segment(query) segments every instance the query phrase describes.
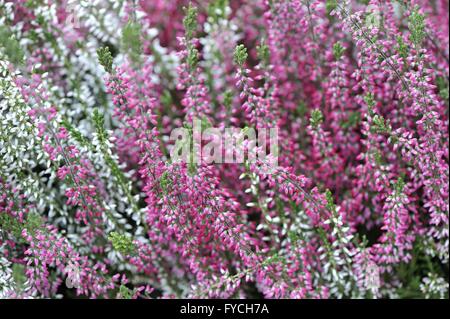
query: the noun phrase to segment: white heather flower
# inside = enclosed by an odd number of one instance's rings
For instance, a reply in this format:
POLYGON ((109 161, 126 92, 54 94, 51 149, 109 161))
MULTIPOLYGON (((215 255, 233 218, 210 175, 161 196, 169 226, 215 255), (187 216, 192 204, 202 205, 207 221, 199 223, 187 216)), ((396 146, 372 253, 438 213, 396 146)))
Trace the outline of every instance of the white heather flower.
POLYGON ((423 278, 420 286, 420 290, 424 293, 427 299, 433 299, 437 298, 444 299, 448 293, 449 289, 449 285, 447 281, 443 278, 439 277, 435 274, 429 273, 427 277, 423 278))

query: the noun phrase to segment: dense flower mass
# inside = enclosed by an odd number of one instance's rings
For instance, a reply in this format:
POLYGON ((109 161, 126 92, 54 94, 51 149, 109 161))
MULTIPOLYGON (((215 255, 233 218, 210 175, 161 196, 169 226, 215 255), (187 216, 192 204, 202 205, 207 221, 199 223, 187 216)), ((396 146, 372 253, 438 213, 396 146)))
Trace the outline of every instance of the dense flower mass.
POLYGON ((449 298, 449 0, 124 0, 0 0, 0 298, 429 298, 449 298))

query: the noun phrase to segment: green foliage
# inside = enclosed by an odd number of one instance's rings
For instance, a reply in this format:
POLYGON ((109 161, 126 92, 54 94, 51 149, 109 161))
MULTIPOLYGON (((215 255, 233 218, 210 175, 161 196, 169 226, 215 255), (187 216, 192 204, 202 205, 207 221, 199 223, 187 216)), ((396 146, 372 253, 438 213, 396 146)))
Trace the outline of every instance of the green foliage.
MULTIPOLYGON (((126 195, 130 204, 132 205, 135 212, 137 212, 138 208, 136 203, 131 194, 129 187, 131 184, 122 170, 119 166, 117 159, 113 158, 109 147, 107 143, 109 139, 109 135, 105 128, 104 121, 104 116, 98 109, 94 109, 93 114, 93 121, 99 143, 99 150, 103 156, 105 163, 109 168, 111 172, 126 195)), ((98 152, 95 145, 94 145, 78 132, 75 128, 71 127, 68 130, 72 137, 79 141, 83 145, 91 149, 92 152, 98 152)), ((64 125, 66 128, 68 127, 64 125)))
POLYGON ((25 227, 29 233, 33 235, 42 225, 43 223, 42 217, 39 215, 34 213, 30 213, 29 215, 28 213, 27 219, 25 225, 25 227))
POLYGON ((326 202, 327 200, 326 208, 331 212, 335 212, 336 210, 336 206, 334 202, 334 199, 332 193, 328 188, 325 192, 326 202))
POLYGON ((333 45, 333 53, 336 60, 340 60, 343 55, 345 51, 345 48, 342 46, 340 42, 338 42, 333 45))
POLYGON ((306 103, 304 101, 300 101, 295 111, 297 116, 298 115, 301 119, 302 118, 307 114, 308 109, 306 103))
POLYGON ((297 232, 293 231, 289 231, 288 234, 289 239, 291 243, 292 245, 293 243, 293 245, 297 243, 301 238, 297 232))
POLYGON ((14 36, 6 26, 0 26, 0 48, 7 57, 10 62, 16 65, 21 65, 24 61, 24 52, 19 43, 14 36))
POLYGON ((119 288, 119 292, 120 296, 124 299, 132 299, 133 295, 134 295, 134 291, 125 286, 126 285, 121 285, 119 288))
POLYGON ((202 132, 209 128, 213 127, 212 126, 210 122, 206 117, 202 117, 201 120, 201 128, 202 132))
POLYGON ((439 96, 440 94, 441 98, 448 102, 449 100, 449 85, 447 81, 444 77, 439 77, 436 79, 436 83, 439 91, 439 96))
POLYGON ((333 10, 335 10, 336 9, 338 4, 337 5, 337 0, 327 0, 326 3, 326 10, 329 15, 333 10))
POLYGON ((22 236, 22 232, 25 228, 29 234, 33 236, 38 229, 42 226, 43 221, 41 217, 37 214, 33 213, 28 213, 26 220, 22 223, 15 218, 6 213, 4 214, 0 214, 0 229, 6 233, 10 234, 21 241, 22 236))
POLYGON ((320 124, 322 124, 324 118, 322 113, 319 109, 315 109, 311 111, 310 124, 313 128, 317 128, 320 124))
POLYGON ((356 127, 360 123, 361 119, 361 113, 357 111, 356 111, 349 113, 348 118, 346 121, 342 121, 340 124, 341 127, 345 129, 348 129, 356 127))
POLYGON ((89 142, 85 136, 71 124, 65 119, 63 119, 61 123, 63 127, 65 127, 69 133, 71 137, 83 146, 88 146, 89 144, 89 142))
POLYGON ((409 22, 408 26, 410 31, 410 39, 416 46, 420 46, 422 43, 426 35, 425 28, 425 16, 419 13, 419 7, 416 6, 409 17, 409 22))
POLYGON ((212 21, 216 23, 221 19, 227 18, 226 17, 226 8, 227 8, 229 4, 229 0, 213 0, 208 6, 208 17, 213 20, 212 21))
POLYGON ((285 258, 279 256, 278 253, 276 253, 266 259, 262 264, 263 268, 265 266, 267 266, 273 263, 285 262, 285 258))
POLYGON ((257 49, 258 57, 264 65, 269 65, 270 63, 270 51, 268 46, 263 39, 261 42, 259 46, 257 46, 257 49))
MULTIPOLYGON (((365 19, 365 23, 370 27, 378 28, 382 28, 382 24, 383 22, 381 13, 376 9, 371 7, 372 11, 368 12, 365 19)), ((376 42, 376 35, 374 35, 373 42, 376 42)))
POLYGON ((35 9, 39 7, 39 6, 43 4, 41 3, 44 1, 40 0, 27 0, 25 3, 25 7, 29 8, 30 9, 35 9))
POLYGON ((400 176, 396 182, 394 184, 394 189, 397 196, 403 193, 405 185, 405 183, 403 177, 400 176))
MULTIPOLYGON (((183 126, 188 130, 189 137, 187 143, 189 143, 189 152, 188 171, 191 176, 197 174, 197 162, 195 156, 198 156, 195 154, 194 147, 194 133, 193 126, 189 123, 188 123, 183 126)), ((204 131, 212 126, 208 119, 206 117, 202 117, 200 120, 200 128, 201 132, 205 132, 204 131)))
POLYGON ((186 61, 190 68, 193 69, 197 66, 199 58, 199 53, 197 49, 191 45, 189 45, 188 48, 188 52, 187 61, 186 61))
POLYGON ((169 90, 164 90, 164 91, 161 95, 161 99, 160 97, 161 102, 164 106, 169 107, 172 105, 173 101, 172 96, 169 90))
POLYGON ((242 67, 246 61, 248 57, 248 55, 247 50, 243 44, 241 44, 236 46, 234 54, 234 58, 233 60, 238 66, 242 67))
POLYGON ((231 108, 233 100, 233 95, 232 91, 229 90, 224 93, 223 102, 224 106, 229 110, 231 108))
POLYGON ((8 214, 4 213, 3 213, 1 214, 0 215, 0 229, 1 231, 12 235, 17 238, 20 238, 23 227, 23 225, 18 221, 14 218, 8 214))
POLYGON ((185 34, 187 39, 188 40, 192 38, 193 34, 197 29, 197 20, 198 12, 197 8, 190 3, 188 6, 184 8, 185 14, 185 16, 183 20, 183 25, 185 30, 185 34))
POLYGON ((372 125, 370 129, 371 129, 372 132, 381 134, 382 133, 389 133, 391 132, 391 128, 389 122, 385 120, 383 116, 376 114, 373 117, 372 125))
POLYGON ((105 145, 107 140, 108 140, 108 135, 104 127, 104 120, 103 113, 102 115, 96 107, 93 112, 93 116, 94 126, 95 126, 99 141, 103 146, 105 145))
POLYGON ((197 66, 199 58, 199 53, 197 49, 192 45, 191 40, 193 37, 194 33, 197 29, 197 17, 198 13, 197 8, 189 4, 189 6, 184 8, 185 16, 183 20, 183 24, 185 29, 185 33, 186 43, 188 53, 187 55, 186 62, 191 69, 193 69, 197 66))
POLYGON ((111 53, 108 47, 104 47, 97 49, 97 54, 99 63, 103 66, 106 72, 111 73, 113 72, 112 68, 113 60, 111 53))
POLYGON ((14 281, 19 289, 22 290, 27 280, 27 278, 25 274, 25 266, 21 264, 15 263, 14 263, 12 267, 14 281))
POLYGON ((168 191, 171 184, 171 179, 170 181, 169 175, 167 171, 164 171, 160 178, 160 186, 162 190, 166 195, 168 191))
POLYGON ((136 253, 136 247, 133 242, 132 239, 123 234, 120 234, 116 232, 111 232, 108 237, 108 238, 112 244, 114 249, 120 253, 124 255, 132 255, 136 253))
POLYGON ((376 102, 373 94, 372 93, 368 93, 368 94, 364 96, 364 100, 366 103, 368 107, 368 112, 370 116, 372 116, 374 115, 374 111, 373 110, 376 104, 376 102))
POLYGON ((373 154, 375 161, 375 163, 379 166, 383 165, 384 161, 383 162, 383 157, 380 151, 376 150, 373 154))
POLYGON ((125 25, 122 31, 122 45, 124 50, 130 58, 134 63, 139 63, 141 60, 142 49, 141 36, 141 29, 140 24, 130 21, 125 25))
MULTIPOLYGON (((401 263, 395 267, 395 271, 401 283, 402 283, 396 291, 400 298, 418 298, 422 299, 426 297, 429 298, 443 298, 438 294, 430 296, 426 296, 420 288, 423 277, 439 277, 448 278, 448 275, 445 270, 439 267, 435 267, 436 265, 430 257, 428 252, 433 249, 432 247, 432 243, 425 238, 419 236, 414 243, 411 253, 412 257, 410 261, 401 263)), ((448 290, 447 295, 443 297, 448 298, 448 290)))
POLYGON ((184 123, 183 127, 187 130, 188 135, 187 139, 177 140, 175 146, 176 147, 183 147, 187 145, 185 144, 188 144, 189 152, 188 167, 188 171, 190 175, 194 175, 197 171, 197 166, 194 160, 194 155, 193 148, 194 144, 193 135, 193 127, 191 123, 184 123))
POLYGON ((398 45, 397 49, 400 56, 401 57, 402 57, 405 61, 408 56, 408 47, 401 36, 398 36, 397 39, 397 45, 398 45))

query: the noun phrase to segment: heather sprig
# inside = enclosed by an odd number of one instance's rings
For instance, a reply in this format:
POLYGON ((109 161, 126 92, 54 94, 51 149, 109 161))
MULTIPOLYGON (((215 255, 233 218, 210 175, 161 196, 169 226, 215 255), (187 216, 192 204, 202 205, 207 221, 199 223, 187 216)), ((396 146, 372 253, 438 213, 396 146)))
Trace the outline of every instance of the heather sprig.
POLYGON ((127 235, 116 233, 118 232, 113 232, 109 234, 108 238, 111 242, 115 250, 119 252, 124 255, 130 255, 135 254, 136 250, 136 248, 131 239, 126 236, 127 235))
POLYGON ((236 46, 234 54, 234 62, 240 67, 242 67, 246 61, 248 57, 248 55, 247 50, 243 44, 240 44, 236 46))
POLYGON ((16 38, 5 26, 0 26, 0 40, 1 46, 0 48, 7 57, 10 62, 16 65, 24 63, 24 52, 16 38))
POLYGON ((97 50, 97 54, 99 62, 105 69, 106 72, 111 73, 113 72, 112 66, 113 64, 113 58, 110 51, 108 47, 102 47, 97 50))

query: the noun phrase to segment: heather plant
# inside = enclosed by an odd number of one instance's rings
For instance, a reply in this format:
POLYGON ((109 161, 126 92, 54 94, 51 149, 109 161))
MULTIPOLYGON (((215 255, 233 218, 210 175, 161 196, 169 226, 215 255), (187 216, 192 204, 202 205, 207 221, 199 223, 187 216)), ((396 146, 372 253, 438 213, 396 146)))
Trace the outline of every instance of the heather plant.
POLYGON ((0 0, 0 298, 448 298, 449 281, 449 18, 448 1, 266 0, 124 0, 72 1, 0 0))

